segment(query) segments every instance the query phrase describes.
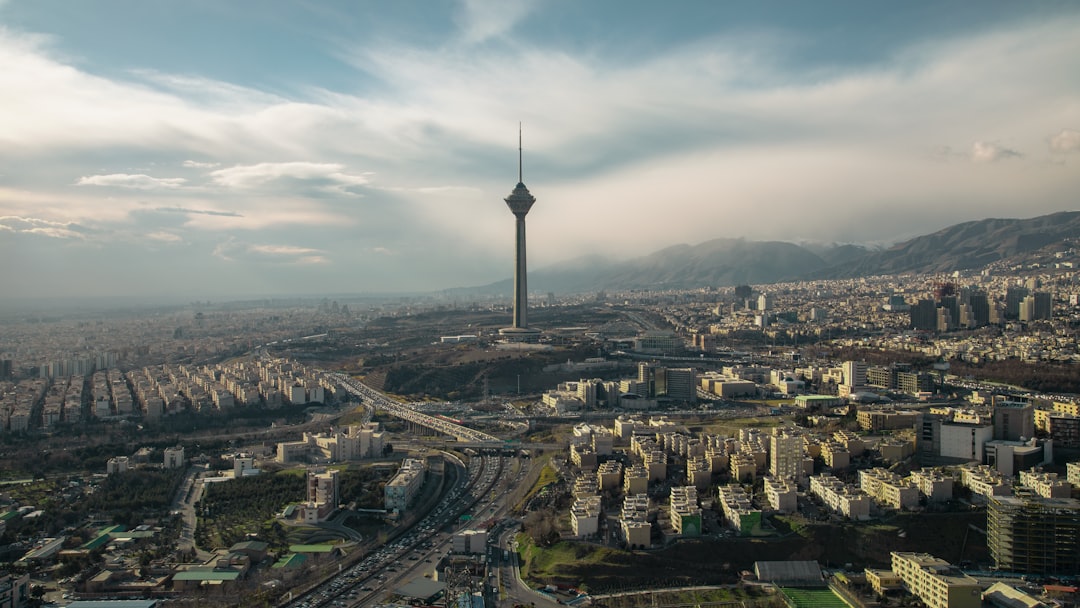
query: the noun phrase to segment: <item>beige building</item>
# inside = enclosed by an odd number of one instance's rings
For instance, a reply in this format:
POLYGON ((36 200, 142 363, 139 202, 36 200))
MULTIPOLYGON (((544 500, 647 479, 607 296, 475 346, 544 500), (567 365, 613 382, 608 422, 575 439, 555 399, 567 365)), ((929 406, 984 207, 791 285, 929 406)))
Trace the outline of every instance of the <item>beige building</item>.
POLYGON ((625 497, 620 519, 620 524, 623 536, 629 548, 648 548, 651 544, 651 525, 648 520, 649 502, 647 494, 629 494, 625 497))
POLYGON ((902 478, 897 474, 879 467, 873 469, 859 470, 860 490, 870 496, 883 505, 896 509, 915 509, 919 504, 919 489, 911 480, 902 478))
POLYGON ((830 511, 854 519, 865 519, 869 517, 870 502, 869 498, 853 488, 846 485, 837 478, 827 474, 823 474, 810 477, 810 493, 818 497, 830 511))
POLYGON ((617 461, 608 461, 601 464, 597 472, 597 477, 598 487, 601 492, 609 490, 616 491, 622 486, 623 478, 623 465, 617 461))
POLYGON ((623 490, 626 495, 639 494, 643 494, 647 493, 649 478, 649 470, 642 465, 636 464, 624 471, 623 484, 623 490))
POLYGON ((601 497, 596 495, 579 497, 571 507, 571 522, 574 535, 579 538, 590 536, 597 534, 599 529, 599 521, 601 510, 601 497))
POLYGON ((763 481, 764 483, 764 492, 770 508, 776 511, 787 514, 795 513, 798 509, 797 502, 797 488, 795 484, 789 480, 777 479, 770 477, 765 477, 763 481))
POLYGON ((981 608, 982 600, 982 589, 977 580, 961 573, 944 560, 922 553, 892 552, 892 569, 903 581, 908 590, 922 601, 927 608, 981 608))
POLYGON ((1071 498, 1072 486, 1067 480, 1059 478, 1056 473, 1049 473, 1035 469, 1019 472, 1020 485, 1032 490, 1038 495, 1045 498, 1071 498))
POLYGON ((953 498, 954 480, 952 476, 945 473, 941 469, 927 468, 911 472, 910 478, 919 490, 919 492, 931 502, 951 500, 953 498))

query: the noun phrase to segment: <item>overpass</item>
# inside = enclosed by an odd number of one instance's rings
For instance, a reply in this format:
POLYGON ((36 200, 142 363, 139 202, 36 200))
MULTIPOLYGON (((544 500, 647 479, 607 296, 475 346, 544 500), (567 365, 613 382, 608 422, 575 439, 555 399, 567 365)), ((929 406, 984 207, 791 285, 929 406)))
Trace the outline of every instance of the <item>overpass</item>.
POLYGON ((392 415, 410 422, 453 437, 460 442, 465 442, 483 447, 504 447, 504 441, 497 437, 473 429, 419 412, 406 405, 393 400, 386 395, 343 374, 335 373, 330 375, 348 391, 374 406, 385 410, 392 415))

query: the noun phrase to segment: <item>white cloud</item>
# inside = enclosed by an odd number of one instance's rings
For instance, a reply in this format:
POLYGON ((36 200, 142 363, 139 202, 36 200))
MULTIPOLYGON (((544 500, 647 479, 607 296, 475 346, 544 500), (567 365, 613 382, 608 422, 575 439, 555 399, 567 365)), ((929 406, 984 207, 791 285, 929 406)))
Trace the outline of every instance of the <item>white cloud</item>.
POLYGON ((220 163, 212 162, 203 162, 191 160, 185 160, 182 164, 183 167, 188 168, 206 169, 215 168, 220 166, 220 163))
POLYGON ((39 218, 27 217, 3 216, 0 220, 0 231, 44 236, 53 238, 70 239, 84 239, 87 235, 86 229, 72 222, 57 222, 39 218))
POLYGON ((348 195, 355 195, 349 188, 368 184, 367 175, 345 174, 343 165, 335 163, 286 162, 284 163, 261 163, 253 165, 244 165, 213 171, 210 176, 216 184, 235 189, 254 189, 269 183, 287 179, 314 182, 316 188, 327 192, 348 195))
POLYGON ((1050 138, 1050 147, 1052 151, 1060 153, 1068 153, 1080 151, 1080 131, 1069 129, 1064 129, 1050 138))
POLYGON ((975 141, 972 146, 971 158, 975 162, 993 162, 1006 159, 1015 158, 1021 158, 1023 155, 1019 152, 1002 146, 994 142, 975 141))
POLYGON ((478 43, 507 34, 536 7, 536 0, 464 0, 463 5, 464 12, 459 19, 463 32, 463 39, 469 43, 478 43))
POLYGON ((110 174, 102 175, 85 176, 76 181, 76 185, 84 186, 86 185, 114 187, 143 190, 174 189, 182 187, 186 181, 184 178, 156 178, 143 174, 110 174))
POLYGON ((215 246, 212 254, 216 257, 228 261, 236 261, 240 260, 274 264, 301 265, 325 264, 330 262, 324 250, 307 247, 279 244, 253 244, 231 238, 215 246))
POLYGON ((183 242, 183 238, 178 235, 172 233, 159 231, 157 232, 152 232, 145 235, 150 240, 166 243, 178 243, 183 242))

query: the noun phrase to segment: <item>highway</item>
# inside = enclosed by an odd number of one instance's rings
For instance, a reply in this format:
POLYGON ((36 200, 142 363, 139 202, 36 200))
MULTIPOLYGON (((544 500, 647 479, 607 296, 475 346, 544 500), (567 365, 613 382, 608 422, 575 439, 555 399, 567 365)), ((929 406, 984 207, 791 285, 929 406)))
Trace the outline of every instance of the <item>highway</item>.
POLYGON ((428 415, 417 411, 408 405, 394 401, 384 394, 363 384, 343 374, 336 373, 330 375, 349 392, 365 400, 369 404, 384 410, 394 416, 419 425, 454 437, 458 440, 495 448, 503 445, 504 441, 497 437, 439 418, 428 415))

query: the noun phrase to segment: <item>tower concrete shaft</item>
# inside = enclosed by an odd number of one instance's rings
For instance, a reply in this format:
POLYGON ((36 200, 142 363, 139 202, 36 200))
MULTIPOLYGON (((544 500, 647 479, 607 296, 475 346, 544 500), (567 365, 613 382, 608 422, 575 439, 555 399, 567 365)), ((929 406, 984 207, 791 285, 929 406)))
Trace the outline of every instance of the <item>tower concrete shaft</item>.
POLYGON ((528 288, 527 283, 526 238, 526 216, 536 199, 531 195, 523 183, 519 182, 510 196, 504 199, 516 219, 515 254, 513 315, 513 324, 511 330, 528 330, 527 311, 528 288))

